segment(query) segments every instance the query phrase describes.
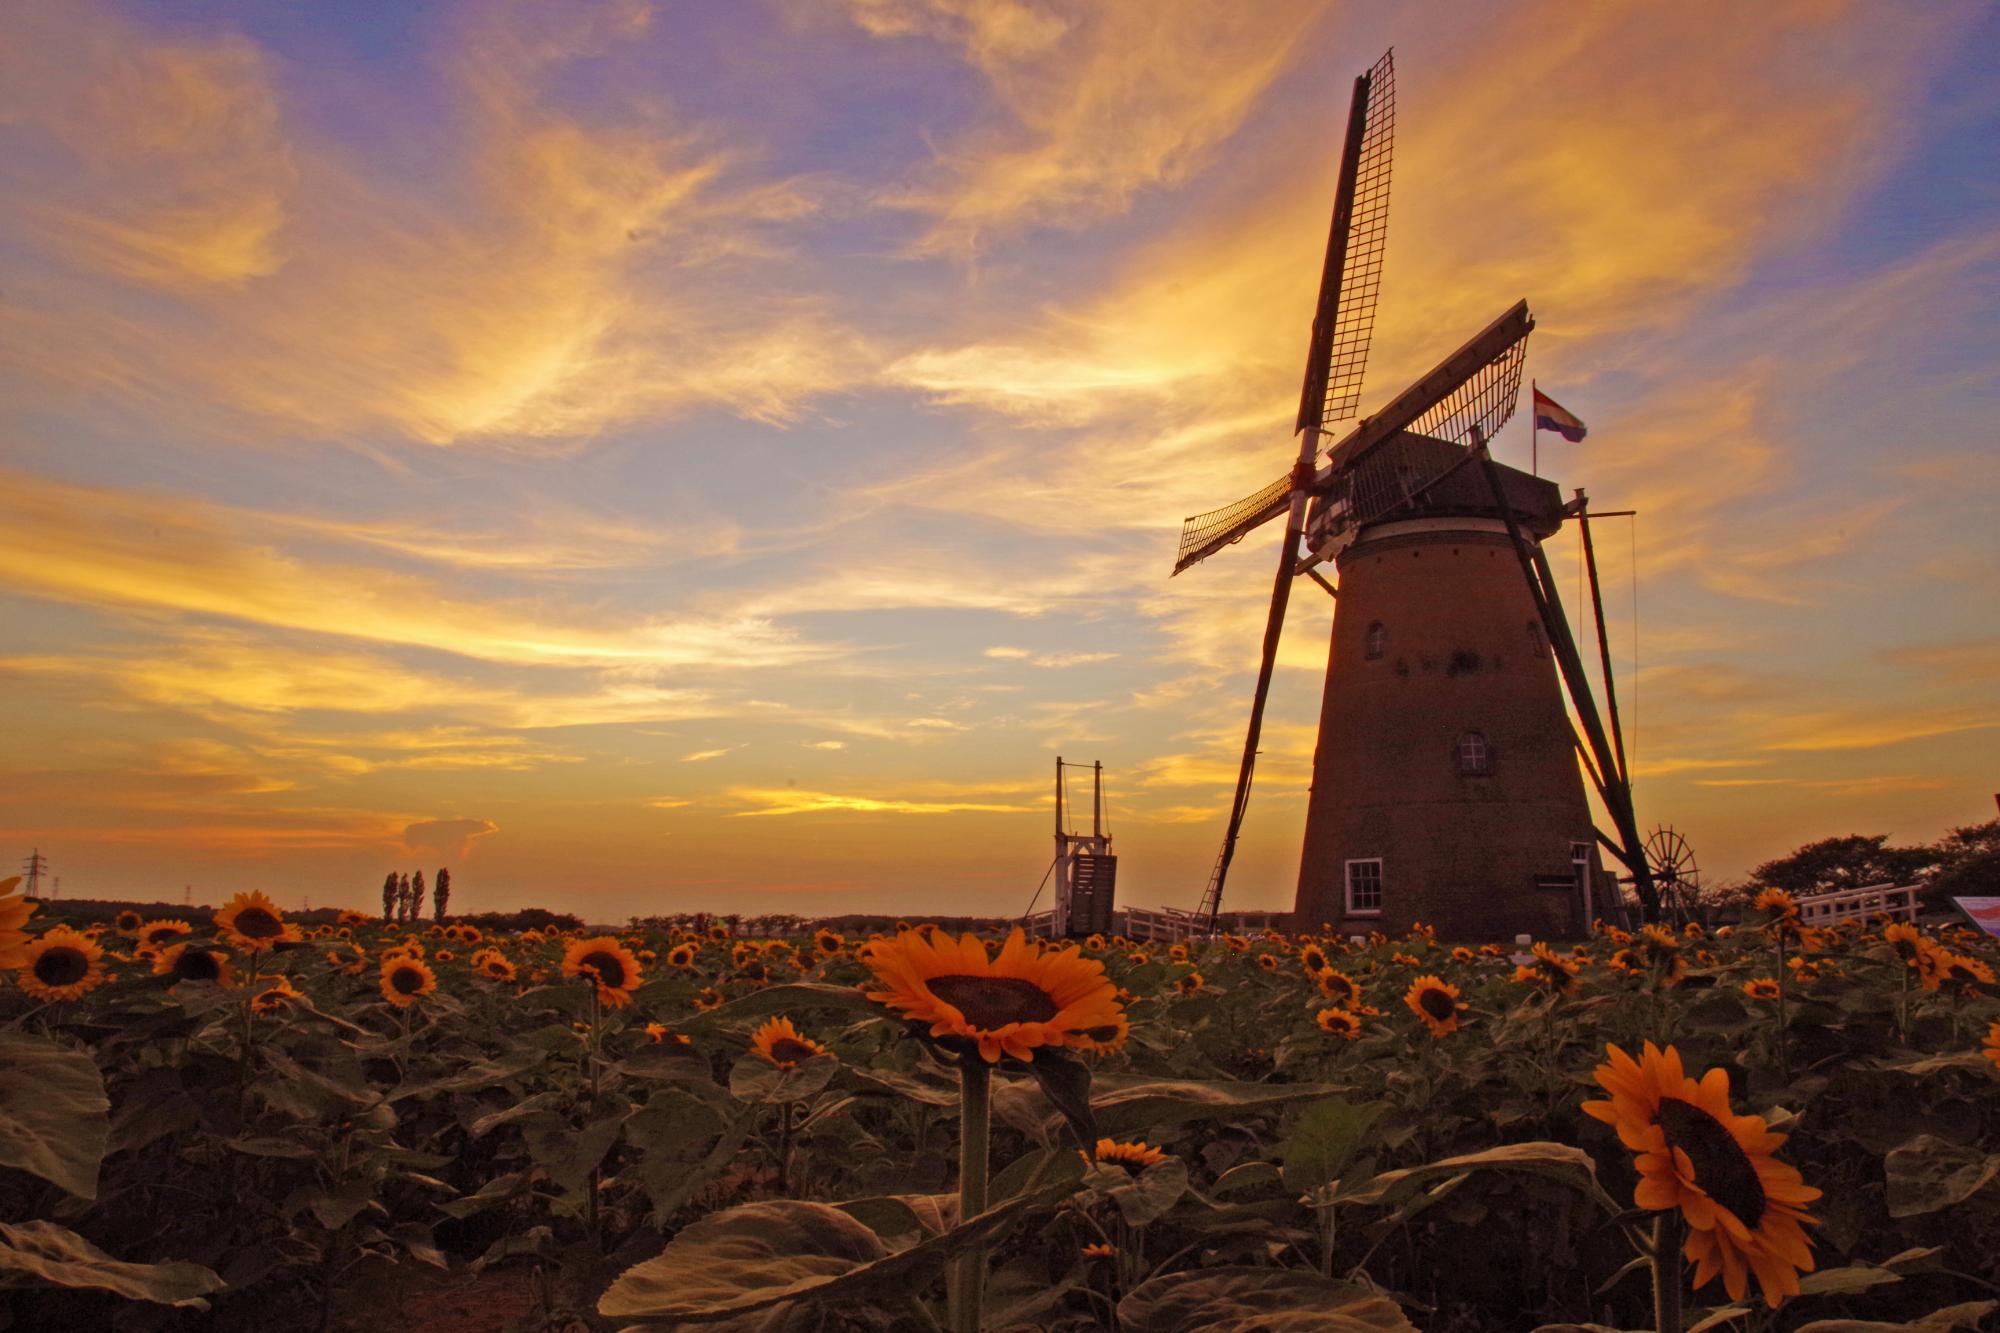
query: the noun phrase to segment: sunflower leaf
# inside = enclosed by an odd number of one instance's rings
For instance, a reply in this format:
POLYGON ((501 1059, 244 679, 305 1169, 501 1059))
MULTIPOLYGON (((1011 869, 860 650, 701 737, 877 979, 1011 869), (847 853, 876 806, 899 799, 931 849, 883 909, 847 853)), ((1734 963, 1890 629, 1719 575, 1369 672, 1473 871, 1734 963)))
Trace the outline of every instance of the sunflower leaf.
POLYGON ((1396 1201, 1431 1179, 1477 1170, 1504 1170, 1551 1176, 1587 1194, 1611 1211, 1616 1211, 1597 1183, 1593 1159, 1580 1149, 1552 1142, 1527 1142, 1444 1159, 1426 1165, 1381 1173, 1360 1187, 1339 1193, 1335 1202, 1371 1204, 1396 1201))
POLYGON ((2000 1154, 1990 1154, 1929 1134, 1921 1134, 1891 1150, 1884 1160, 1888 1214, 1897 1219, 1939 1211, 1964 1201, 2000 1176, 2000 1154))
POLYGON ((868 999, 856 988, 818 983, 793 983, 768 987, 741 997, 689 1020, 687 1027, 703 1021, 725 1021, 788 1013, 801 1009, 835 1009, 887 1018, 887 1010, 868 999))
POLYGON ((226 1286, 222 1278, 205 1267, 190 1263, 141 1264, 119 1262, 75 1233, 47 1221, 36 1220, 15 1224, 0 1222, 0 1271, 20 1273, 61 1287, 107 1290, 125 1298, 207 1310, 203 1296, 226 1286))
POLYGON ((805 1060, 790 1069, 781 1069, 759 1056, 752 1056, 739 1060, 731 1069, 729 1087, 730 1094, 739 1100, 771 1104, 789 1103, 807 1100, 823 1091, 840 1065, 838 1059, 830 1055, 818 1055, 805 1060))
POLYGON ((1125 1328, 1144 1328, 1153 1333, 1245 1333, 1254 1329, 1313 1331, 1317 1333, 1417 1333, 1394 1300, 1370 1289, 1298 1270, 1258 1268, 1211 1268, 1153 1278, 1133 1290, 1118 1304, 1118 1319, 1125 1328))
POLYGON ((624 1271, 599 1300, 598 1312, 612 1318, 712 1323, 797 1300, 850 1301, 911 1294, 957 1255, 1011 1228, 1024 1212, 1053 1205, 1068 1187, 1013 1198, 968 1222, 892 1254, 873 1229, 832 1205, 793 1200, 759 1201, 709 1215, 683 1228, 657 1257, 624 1271))
POLYGON ((0 1082, 0 1165, 32 1172, 83 1199, 96 1198, 99 1168, 109 1136, 109 1103, 98 1067, 89 1054, 19 1032, 0 1032, 0 1065, 9 1071, 0 1082))
POLYGON ((1089 1150, 1099 1137, 1091 1102, 1091 1069, 1081 1061, 1050 1048, 1043 1048, 1037 1052, 1029 1067, 1044 1094, 1066 1120, 1081 1146, 1089 1150))

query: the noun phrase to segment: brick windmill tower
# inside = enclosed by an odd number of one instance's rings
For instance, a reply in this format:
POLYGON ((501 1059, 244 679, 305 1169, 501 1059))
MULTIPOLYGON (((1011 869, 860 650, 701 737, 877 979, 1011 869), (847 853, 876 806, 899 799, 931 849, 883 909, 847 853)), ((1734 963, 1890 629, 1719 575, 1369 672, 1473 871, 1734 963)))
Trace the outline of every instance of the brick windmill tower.
POLYGON ((1245 815, 1264 710, 1292 580, 1308 574, 1337 601, 1294 919, 1301 929, 1399 930, 1420 919, 1455 939, 1577 935, 1608 905, 1597 852, 1606 848, 1628 869, 1648 918, 1658 913, 1619 743, 1603 727, 1540 544, 1574 518, 1589 541, 1582 497, 1566 506, 1554 484, 1492 461, 1485 444, 1515 410, 1532 319, 1523 300, 1322 453, 1327 428, 1354 415, 1365 369, 1385 242, 1393 123, 1393 65, 1389 55, 1356 81, 1297 425, 1301 445, 1292 471, 1245 500, 1185 521, 1175 574, 1284 514, 1286 520, 1235 801, 1201 908, 1214 920, 1245 815), (1589 775, 1616 835, 1596 831, 1581 776, 1589 775), (1339 571, 1338 589, 1318 569, 1329 561, 1339 571))

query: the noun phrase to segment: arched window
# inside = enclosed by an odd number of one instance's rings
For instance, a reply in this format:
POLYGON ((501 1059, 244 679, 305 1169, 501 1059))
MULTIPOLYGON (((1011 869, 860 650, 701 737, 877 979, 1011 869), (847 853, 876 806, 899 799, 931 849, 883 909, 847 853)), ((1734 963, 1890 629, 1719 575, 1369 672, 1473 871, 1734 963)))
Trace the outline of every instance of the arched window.
POLYGON ((1487 739, 1482 733, 1470 731, 1461 735, 1457 743, 1457 759, 1459 772, 1464 775, 1485 775, 1490 772, 1491 754, 1487 739))
POLYGON ((1380 621, 1371 623, 1366 632, 1365 641, 1365 657, 1371 660, 1381 658, 1385 652, 1387 635, 1385 625, 1380 621))
POLYGON ((1526 623, 1527 633, 1534 653, 1538 656, 1545 655, 1547 648, 1545 637, 1541 624, 1536 620, 1531 620, 1526 623))

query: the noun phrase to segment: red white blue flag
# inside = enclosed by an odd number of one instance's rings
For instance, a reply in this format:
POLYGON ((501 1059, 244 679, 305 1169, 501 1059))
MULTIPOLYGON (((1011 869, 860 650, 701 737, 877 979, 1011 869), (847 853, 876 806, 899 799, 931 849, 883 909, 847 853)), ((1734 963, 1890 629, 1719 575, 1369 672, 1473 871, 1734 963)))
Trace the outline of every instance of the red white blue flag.
POLYGON ((1587 429, 1583 421, 1535 388, 1533 392, 1533 405, 1535 428, 1541 431, 1547 431, 1558 434, 1571 443, 1581 442, 1587 434, 1587 429))

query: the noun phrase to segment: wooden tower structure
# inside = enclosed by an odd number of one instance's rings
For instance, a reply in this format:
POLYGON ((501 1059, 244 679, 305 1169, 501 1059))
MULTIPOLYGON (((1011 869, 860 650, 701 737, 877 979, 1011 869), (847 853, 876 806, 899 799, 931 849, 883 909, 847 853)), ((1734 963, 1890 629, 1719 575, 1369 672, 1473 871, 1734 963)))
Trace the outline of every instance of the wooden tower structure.
POLYGON ((1392 53, 1356 79, 1297 419, 1298 454, 1290 472, 1241 501, 1185 520, 1175 575, 1281 515, 1285 520, 1242 761, 1224 840, 1200 907, 1214 921, 1247 808, 1263 715, 1292 582, 1303 573, 1335 597, 1337 607, 1295 914, 1298 928, 1397 929, 1422 919, 1450 938, 1574 935, 1605 907, 1597 848, 1610 849, 1628 871, 1649 920, 1659 912, 1632 806, 1622 744, 1602 724, 1540 544, 1574 516, 1590 549, 1583 495, 1566 506, 1553 484, 1494 462, 1486 444, 1515 410, 1533 318, 1524 299, 1386 404, 1327 445, 1332 426, 1355 415, 1367 358, 1386 239, 1394 116, 1392 53), (1579 772, 1590 778, 1616 833, 1596 831, 1579 772), (1319 569, 1330 561, 1341 577, 1338 589, 1319 569))
POLYGON ((1091 831, 1086 835, 1072 825, 1073 811, 1067 793, 1066 770, 1084 766, 1068 764, 1058 755, 1056 770, 1055 805, 1055 902, 1051 933, 1058 937, 1113 933, 1117 861, 1105 820, 1101 761, 1091 764, 1091 831))

